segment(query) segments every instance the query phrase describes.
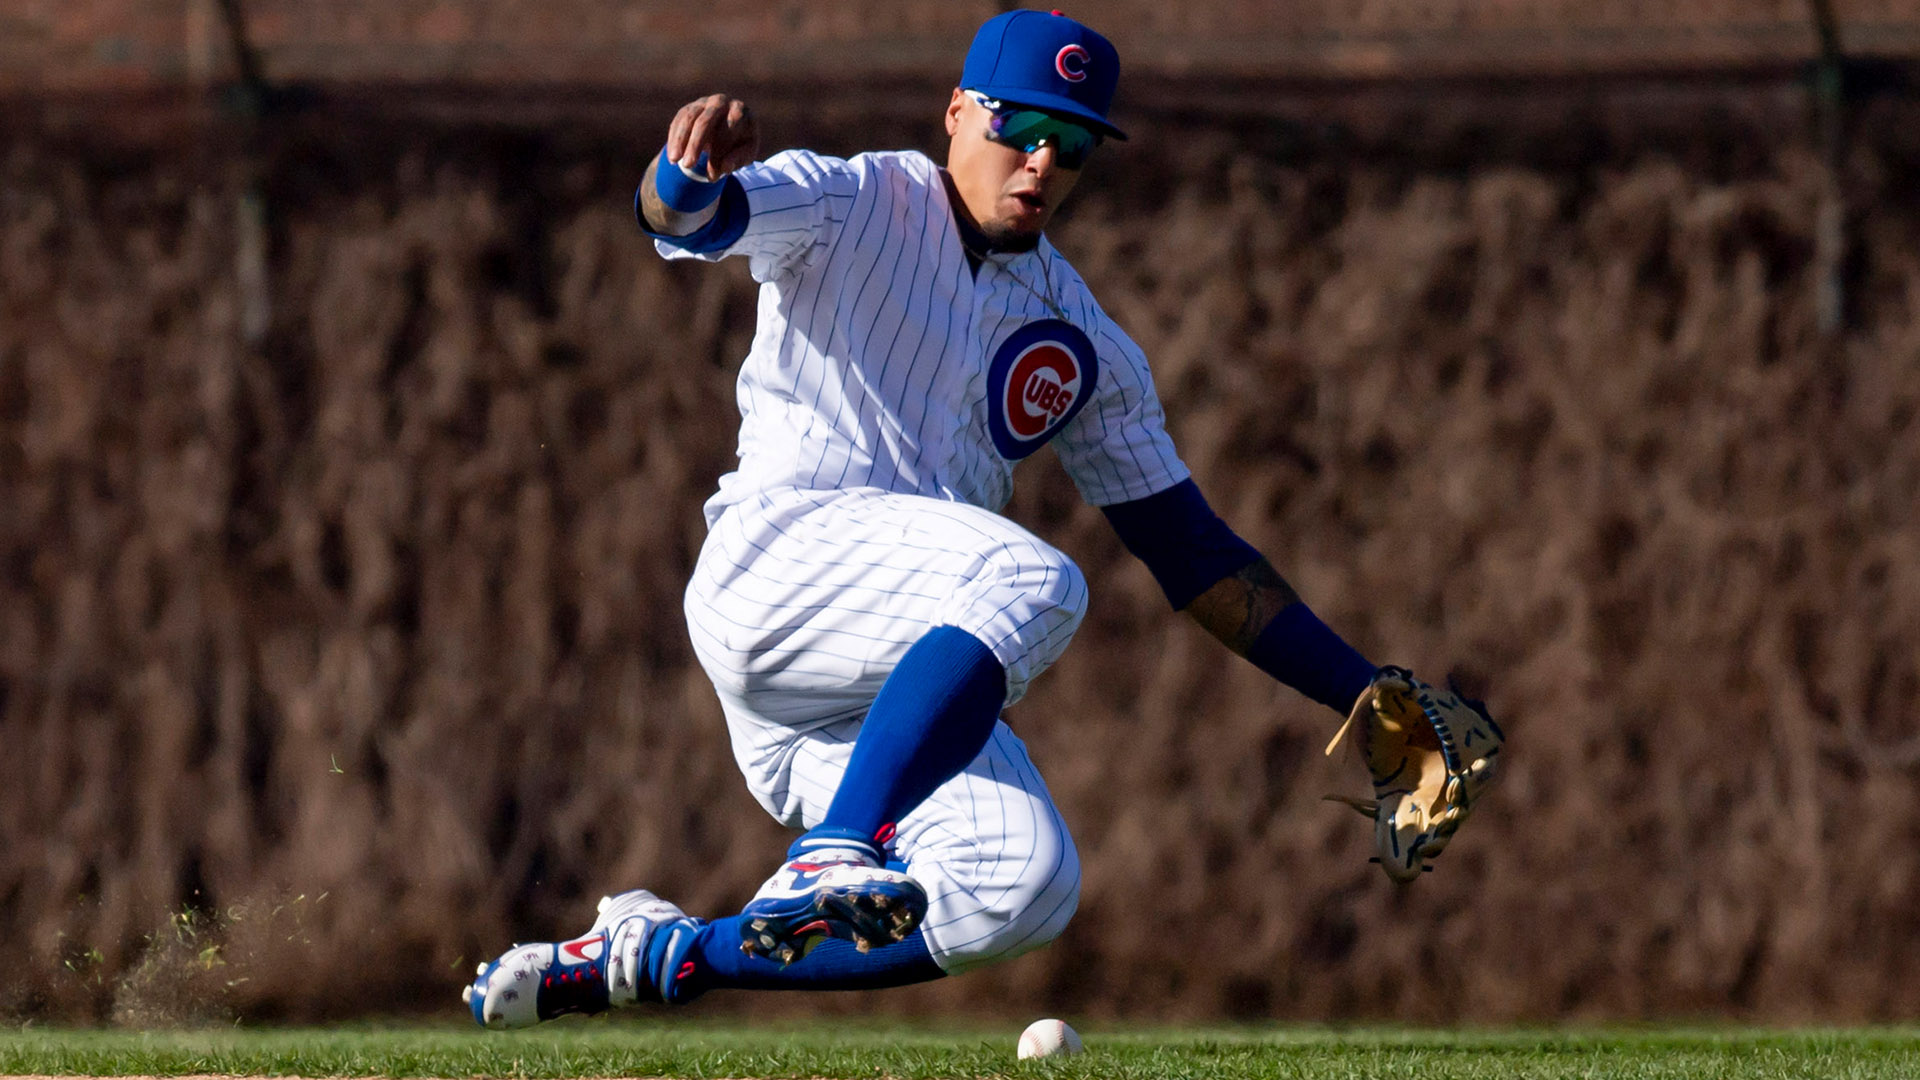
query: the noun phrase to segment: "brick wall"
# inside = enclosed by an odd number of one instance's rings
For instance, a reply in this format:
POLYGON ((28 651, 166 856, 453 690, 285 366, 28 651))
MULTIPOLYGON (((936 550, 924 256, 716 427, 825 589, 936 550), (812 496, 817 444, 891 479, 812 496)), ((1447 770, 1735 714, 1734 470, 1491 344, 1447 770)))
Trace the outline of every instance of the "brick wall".
MULTIPOLYGON (((720 72, 756 79, 915 74, 954 67, 973 27, 1006 4, 995 0, 415 0, 241 0, 269 75, 283 80, 618 85, 673 81, 720 72)), ((1326 77, 1603 71, 1646 68, 1723 68, 1799 62, 1815 50, 1806 0, 1291 0, 1214 0, 1182 4, 1153 0, 1084 0, 1071 11, 1110 33, 1133 69, 1165 73, 1326 77)), ((0 0, 0 90, 31 92, 181 86, 220 77, 228 64, 217 0, 0 0)), ((1920 0, 1834 0, 1849 51, 1920 58, 1920 0)))

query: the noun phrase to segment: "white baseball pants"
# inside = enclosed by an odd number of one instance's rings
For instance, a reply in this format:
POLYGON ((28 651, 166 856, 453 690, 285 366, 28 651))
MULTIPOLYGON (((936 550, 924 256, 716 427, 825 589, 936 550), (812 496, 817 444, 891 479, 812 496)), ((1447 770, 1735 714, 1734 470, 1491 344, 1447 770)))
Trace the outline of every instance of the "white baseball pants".
MULTIPOLYGON (((737 762, 760 805, 789 827, 807 829, 821 822, 843 776, 864 715, 887 676, 908 648, 935 625, 953 625, 978 637, 1007 669, 1009 704, 1064 651, 1085 612, 1088 591, 1079 568, 1063 554, 997 513, 962 503, 868 489, 823 492, 788 490, 767 493, 727 510, 713 525, 686 593, 686 615, 695 652, 719 693, 737 762)), ((1077 906, 1080 875, 1076 848, 1023 744, 1003 722, 998 722, 983 752, 896 825, 895 850, 930 896, 923 934, 935 961, 949 973, 1020 954, 1058 937, 1077 906)))

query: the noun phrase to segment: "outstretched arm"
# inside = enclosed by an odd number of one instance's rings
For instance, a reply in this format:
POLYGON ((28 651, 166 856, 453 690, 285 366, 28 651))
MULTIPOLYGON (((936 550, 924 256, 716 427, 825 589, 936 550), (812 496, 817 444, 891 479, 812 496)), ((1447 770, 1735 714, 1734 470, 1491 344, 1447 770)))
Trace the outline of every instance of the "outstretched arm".
POLYGON ((1329 755, 1350 729, 1372 776, 1371 798, 1328 797, 1349 804, 1374 821, 1375 862, 1397 883, 1416 879, 1445 848, 1493 777, 1506 736, 1481 705, 1421 682, 1402 667, 1377 668, 1320 622, 1266 559, 1219 521, 1190 480, 1146 498, 1102 508, 1125 544, 1150 567, 1175 609, 1184 611, 1216 638, 1269 674, 1348 718, 1327 748, 1329 755))
POLYGON ((1345 716, 1377 668, 1320 621, 1264 556, 1241 539, 1210 509, 1191 479, 1147 498, 1102 508, 1129 550, 1147 564, 1176 610, 1184 611, 1218 640, 1274 677, 1345 716))
POLYGON ((1183 610, 1229 648, 1279 680, 1345 715, 1378 669, 1321 622, 1263 556, 1213 584, 1183 610))

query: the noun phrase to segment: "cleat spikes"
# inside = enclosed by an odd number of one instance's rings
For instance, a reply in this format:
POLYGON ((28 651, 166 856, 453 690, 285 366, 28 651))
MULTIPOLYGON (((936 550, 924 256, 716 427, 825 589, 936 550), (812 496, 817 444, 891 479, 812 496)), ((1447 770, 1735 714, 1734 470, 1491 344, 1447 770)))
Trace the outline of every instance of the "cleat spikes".
POLYGON ((863 954, 905 939, 924 918, 927 900, 924 890, 902 872, 848 863, 811 866, 790 863, 743 912, 741 936, 751 954, 790 964, 810 954, 811 949, 832 938, 851 943, 863 954), (814 880, 795 883, 793 878, 808 874, 814 880))
POLYGON ((463 987, 461 998, 462 1002, 470 1006, 474 988, 471 984, 463 987))
POLYGON ((477 976, 485 975, 489 965, 483 962, 477 965, 475 972, 476 977, 477 976))

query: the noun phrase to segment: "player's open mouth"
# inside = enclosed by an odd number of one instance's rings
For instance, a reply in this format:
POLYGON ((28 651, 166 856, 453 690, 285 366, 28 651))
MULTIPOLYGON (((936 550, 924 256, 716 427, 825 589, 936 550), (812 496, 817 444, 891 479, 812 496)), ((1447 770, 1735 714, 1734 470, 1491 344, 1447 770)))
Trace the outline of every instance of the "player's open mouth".
POLYGON ((1025 208, 1035 212, 1044 211, 1047 205, 1045 199, 1036 192, 1013 192, 1010 196, 1025 208))

